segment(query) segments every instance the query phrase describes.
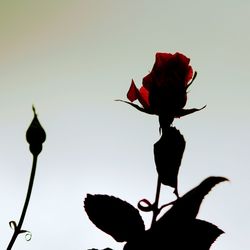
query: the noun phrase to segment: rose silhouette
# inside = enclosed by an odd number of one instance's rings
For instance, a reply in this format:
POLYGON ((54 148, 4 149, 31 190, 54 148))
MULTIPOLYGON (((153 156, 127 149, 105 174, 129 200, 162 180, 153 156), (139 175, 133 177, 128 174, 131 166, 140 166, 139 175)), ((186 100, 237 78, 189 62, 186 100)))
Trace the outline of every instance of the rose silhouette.
POLYGON ((187 89, 191 85, 197 74, 190 64, 190 59, 177 51, 175 54, 158 52, 151 72, 143 78, 141 87, 138 89, 133 80, 127 93, 128 101, 118 100, 126 103, 140 111, 149 114, 158 116, 160 128, 160 139, 153 145, 154 160, 158 176, 154 202, 144 198, 139 201, 136 208, 129 203, 114 196, 99 194, 92 195, 88 194, 84 201, 84 207, 89 219, 93 222, 95 226, 111 236, 118 242, 125 242, 123 250, 139 250, 165 249, 178 250, 182 249, 203 250, 209 250, 214 241, 224 232, 215 225, 206 221, 197 218, 201 204, 204 198, 216 184, 229 180, 219 176, 211 176, 207 178, 194 188, 185 194, 180 196, 178 192, 178 177, 183 155, 185 150, 186 141, 178 129, 172 125, 174 119, 190 114, 199 110, 195 108, 191 109, 184 109, 187 102, 187 89), (160 206, 161 185, 165 185, 174 188, 174 192, 176 199, 160 206), (151 225, 147 230, 139 211, 148 212, 152 212, 152 218, 151 225), (161 214, 163 209, 169 208, 165 213, 161 214), (138 101, 139 105, 133 102, 138 101))
POLYGON ((174 54, 168 53, 162 53, 158 52, 156 55, 156 59, 151 72, 143 78, 142 85, 140 89, 137 88, 133 80, 127 94, 127 97, 130 102, 126 102, 141 111, 151 114, 155 114, 159 116, 166 117, 170 120, 179 117, 192 113, 201 109, 183 109, 187 101, 187 90, 196 76, 196 72, 194 72, 190 64, 190 59, 178 52, 174 54), (133 103, 137 99, 142 106, 139 106, 133 103))

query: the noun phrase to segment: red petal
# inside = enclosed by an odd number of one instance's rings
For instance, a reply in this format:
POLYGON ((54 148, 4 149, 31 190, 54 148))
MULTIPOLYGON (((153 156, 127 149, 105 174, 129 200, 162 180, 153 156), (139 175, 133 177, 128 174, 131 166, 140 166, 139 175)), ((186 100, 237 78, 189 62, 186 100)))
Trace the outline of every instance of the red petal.
POLYGON ((186 70, 185 84, 187 85, 188 82, 192 79, 193 75, 193 70, 191 66, 189 65, 190 61, 191 60, 184 55, 178 52, 176 52, 175 55, 178 60, 181 61, 181 62, 186 69, 187 71, 186 70))
POLYGON ((138 99, 139 93, 139 91, 136 86, 133 80, 133 78, 131 84, 131 85, 127 93, 127 98, 132 102, 138 99))
POLYGON ((156 55, 156 61, 160 60, 158 61, 161 63, 162 61, 166 61, 165 62, 174 56, 172 55, 174 54, 169 53, 165 53, 157 52, 156 55))
POLYGON ((177 53, 176 51, 175 56, 179 58, 180 61, 182 61, 182 63, 188 65, 190 61, 191 60, 184 55, 178 52, 177 53))
POLYGON ((142 85, 148 90, 150 90, 152 83, 153 85, 152 75, 153 73, 152 72, 150 73, 143 78, 142 85))
POLYGON ((149 108, 150 104, 149 103, 149 93, 147 89, 143 86, 140 89, 138 99, 139 101, 145 109, 149 108))
POLYGON ((185 80, 185 84, 187 84, 193 77, 193 70, 191 66, 188 66, 188 70, 185 80))
POLYGON ((131 85, 129 89, 127 94, 127 98, 132 102, 136 100, 138 100, 144 108, 148 109, 149 107, 149 95, 148 90, 144 87, 142 86, 140 89, 140 90, 137 88, 133 80, 132 79, 131 85))
POLYGON ((158 68, 165 65, 173 56, 171 53, 164 53, 158 52, 157 51, 155 60, 155 64, 153 68, 153 69, 156 68, 158 68))

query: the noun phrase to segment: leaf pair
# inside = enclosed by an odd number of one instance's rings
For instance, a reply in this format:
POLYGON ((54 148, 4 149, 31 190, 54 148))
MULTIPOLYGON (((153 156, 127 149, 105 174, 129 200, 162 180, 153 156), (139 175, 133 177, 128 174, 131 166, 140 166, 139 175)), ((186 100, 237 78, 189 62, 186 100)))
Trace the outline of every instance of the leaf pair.
POLYGON ((149 229, 145 230, 144 224, 138 210, 128 203, 116 197, 105 195, 92 195, 88 194, 84 202, 85 209, 90 219, 98 228, 112 236, 117 242, 127 241, 124 250, 137 250, 141 249, 145 250, 164 249, 179 250, 183 249, 202 250, 208 250, 212 244, 223 231, 216 226, 208 222, 196 219, 201 203, 206 194, 217 184, 227 180, 225 177, 209 177, 196 187, 174 202, 173 206, 149 229))

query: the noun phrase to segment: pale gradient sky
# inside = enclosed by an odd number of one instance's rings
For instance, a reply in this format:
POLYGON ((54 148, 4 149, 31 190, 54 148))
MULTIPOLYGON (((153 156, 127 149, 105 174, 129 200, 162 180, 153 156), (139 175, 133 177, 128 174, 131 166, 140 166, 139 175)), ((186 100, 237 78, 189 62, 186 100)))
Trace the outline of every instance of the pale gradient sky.
MULTIPOLYGON (((95 227, 89 220, 83 208, 83 201, 87 193, 97 193, 114 195, 135 205, 141 198, 154 199, 157 176, 153 159, 152 146, 159 138, 157 118, 140 113, 125 104, 113 101, 117 99, 125 99, 132 77, 139 87, 141 80, 153 67, 155 52, 181 52, 191 58, 191 63, 198 75, 190 90, 187 108, 207 106, 205 110, 176 121, 175 125, 185 137, 187 145, 179 175, 179 188, 182 195, 210 175, 223 175, 232 181, 218 185, 204 200, 198 217, 214 223, 226 232, 212 246, 211 250, 248 250, 250 245, 250 198, 249 194, 250 186, 249 134, 250 78, 250 2, 246 0, 175 1, 161 0, 142 1, 136 0, 46 0, 40 1, 24 0, 0 1, 0 115, 1 119, 0 140, 0 195, 1 199, 0 220, 0 249, 6 249, 12 234, 7 222, 19 219, 29 179, 32 158, 25 140, 25 133, 33 116, 31 106, 35 105, 40 121, 47 133, 44 149, 39 157, 38 166, 32 197, 23 228, 32 231, 33 239, 28 243, 21 234, 12 250, 42 250, 46 249, 79 250, 110 247, 116 250, 122 250, 122 245, 95 227)), ((164 203, 173 199, 172 190, 165 187, 161 197, 164 203)), ((141 212, 147 227, 151 217, 141 212)))

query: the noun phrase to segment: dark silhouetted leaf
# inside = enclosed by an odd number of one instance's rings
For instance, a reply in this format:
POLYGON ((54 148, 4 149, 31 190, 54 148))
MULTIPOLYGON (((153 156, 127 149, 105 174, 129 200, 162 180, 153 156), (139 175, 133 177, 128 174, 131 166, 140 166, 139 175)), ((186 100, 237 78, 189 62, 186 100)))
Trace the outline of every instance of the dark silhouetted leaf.
POLYGON ((165 225, 165 221, 169 223, 170 220, 175 222, 179 221, 181 225, 185 219, 185 221, 193 219, 197 216, 201 203, 203 199, 215 185, 221 182, 229 180, 223 177, 218 177, 212 176, 214 177, 209 177, 203 181, 199 185, 188 192, 183 196, 181 198, 177 199, 173 206, 166 212, 158 222, 158 224, 160 223, 164 223, 165 225))
POLYGON ((94 195, 87 194, 87 196, 84 202, 84 206, 90 220, 100 229, 113 237, 116 241, 120 242, 127 241, 131 239, 145 230, 144 224, 138 210, 128 203, 118 198, 111 196, 98 194, 94 195))
POLYGON ((211 223, 201 220, 195 219, 188 229, 188 232, 186 237, 187 241, 190 246, 195 245, 195 248, 192 249, 202 250, 206 250, 210 249, 211 246, 220 235, 224 233, 223 231, 216 226, 211 223))
MULTIPOLYGON (((102 249, 105 250, 113 250, 110 248, 104 248, 106 249, 102 249)), ((99 250, 94 248, 93 248, 91 249, 87 249, 90 250, 99 250)))
POLYGON ((184 138, 180 133, 175 127, 169 127, 168 129, 164 129, 163 133, 159 141, 154 144, 154 154, 155 162, 158 174, 161 182, 165 185, 172 186, 177 192, 177 179, 178 173, 185 147, 185 142, 184 138))
POLYGON ((165 225, 161 224, 162 227, 157 227, 157 230, 153 229, 148 230, 143 234, 139 236, 136 240, 130 241, 124 246, 124 250, 153 250, 157 249, 176 250, 180 250, 184 249, 191 250, 209 250, 214 241, 224 232, 216 226, 208 222, 196 219, 187 222, 180 225, 178 224, 165 225))
POLYGON ((187 193, 182 197, 176 200, 171 208, 148 230, 135 239, 130 241, 124 246, 124 250, 136 250, 140 249, 147 250, 163 249, 170 250, 180 250, 184 249, 197 250, 208 250, 216 239, 224 232, 216 226, 208 222, 196 219, 201 203, 206 194, 217 184, 228 179, 221 177, 210 177, 206 179, 199 185, 187 193))

